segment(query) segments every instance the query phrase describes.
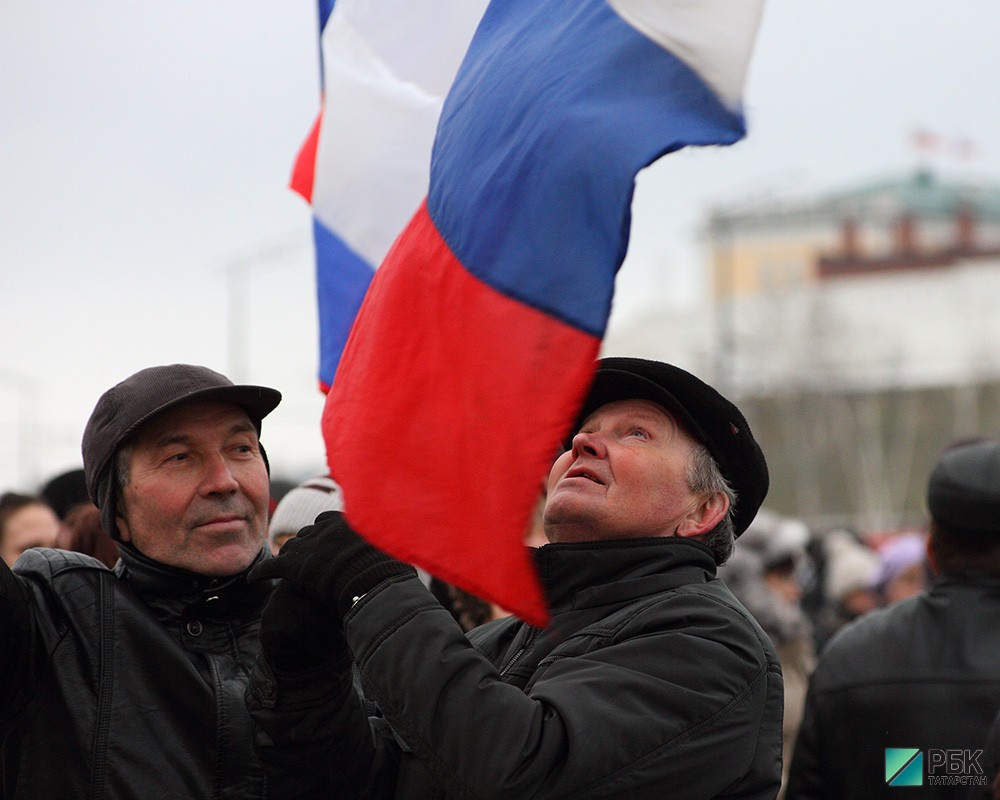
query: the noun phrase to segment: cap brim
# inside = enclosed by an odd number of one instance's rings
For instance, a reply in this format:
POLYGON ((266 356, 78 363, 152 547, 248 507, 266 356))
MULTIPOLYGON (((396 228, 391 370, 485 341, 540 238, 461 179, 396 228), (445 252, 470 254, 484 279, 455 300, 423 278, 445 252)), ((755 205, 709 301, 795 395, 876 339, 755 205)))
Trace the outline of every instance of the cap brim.
POLYGON ((188 393, 184 395, 161 404, 133 423, 122 435, 121 442, 132 435, 148 421, 172 408, 195 401, 217 401, 231 403, 244 409, 259 431, 261 422, 280 402, 282 394, 273 388, 251 385, 233 385, 212 387, 188 393))

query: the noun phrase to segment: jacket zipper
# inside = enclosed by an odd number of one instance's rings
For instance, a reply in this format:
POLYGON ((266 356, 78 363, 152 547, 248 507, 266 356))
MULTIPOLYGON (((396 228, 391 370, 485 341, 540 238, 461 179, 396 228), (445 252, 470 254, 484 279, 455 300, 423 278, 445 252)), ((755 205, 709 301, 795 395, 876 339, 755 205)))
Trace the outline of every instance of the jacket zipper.
POLYGON ((90 794, 94 799, 105 797, 108 757, 108 743, 114 682, 113 639, 115 631, 115 607, 111 573, 101 575, 100 584, 100 597, 98 614, 101 624, 99 638, 99 683, 92 757, 90 783, 90 794))
POLYGON ((516 651, 500 669, 499 674, 501 678, 505 677, 521 658, 537 637, 540 629, 533 627, 529 627, 528 633, 516 651))

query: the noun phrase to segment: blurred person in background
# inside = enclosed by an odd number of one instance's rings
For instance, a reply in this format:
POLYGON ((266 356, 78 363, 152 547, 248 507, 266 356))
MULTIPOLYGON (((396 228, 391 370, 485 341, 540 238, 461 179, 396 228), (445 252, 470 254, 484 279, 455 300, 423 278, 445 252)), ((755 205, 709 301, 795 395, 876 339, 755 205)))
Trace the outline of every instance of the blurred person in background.
POLYGON ((288 492, 299 484, 300 481, 272 475, 269 481, 269 506, 268 511, 270 519, 276 509, 277 505, 280 501, 288 492))
POLYGON ((71 511, 79 505, 92 506, 87 490, 85 474, 83 468, 75 468, 56 475, 46 482, 40 490, 40 495, 51 507, 61 520, 66 520, 71 511))
POLYGON ((914 796, 936 800, 967 797, 971 787, 987 781, 980 758, 987 733, 1000 702, 1000 443, 988 441, 949 449, 942 454, 929 476, 926 499, 930 518, 928 555, 937 576, 923 592, 864 615, 838 632, 823 651, 809 684, 805 713, 793 755, 787 797, 791 800, 896 800, 907 791, 892 783, 904 766, 891 761, 888 750, 918 751, 926 758, 919 772, 914 796))
POLYGON ((823 602, 814 617, 814 635, 816 652, 820 653, 833 635, 848 623, 879 606, 879 599, 872 585, 879 567, 879 558, 874 549, 862 542, 854 532, 846 529, 835 529, 824 535, 819 546, 822 568, 820 580, 823 602))
POLYGON ((117 544, 102 526, 100 510, 88 500, 87 504, 77 504, 68 513, 61 528, 56 546, 65 550, 82 553, 92 556, 109 568, 114 566, 119 557, 117 544))
POLYGON ((878 549, 879 565, 873 578, 872 587, 878 596, 880 605, 886 606, 920 593, 926 587, 929 577, 929 566, 927 562, 927 538, 924 534, 916 532, 908 532, 894 536, 878 549))
POLYGON ((58 516, 44 500, 35 496, 9 492, 0 496, 0 558, 10 568, 27 549, 42 547, 55 547, 60 528, 60 522, 58 516))
POLYGON ((341 511, 343 507, 343 498, 341 488, 327 475, 311 478, 287 490, 278 502, 270 518, 268 529, 268 541, 271 552, 276 555, 284 543, 298 534, 301 529, 313 523, 318 515, 327 511, 341 511))
POLYGON ((784 796, 792 750, 803 713, 808 680, 815 665, 815 655, 812 626, 801 605, 803 590, 800 576, 810 573, 806 549, 810 539, 809 529, 801 521, 782 517, 763 508, 739 541, 732 557, 719 570, 719 575, 758 622, 773 642, 781 664, 784 685, 783 760, 782 788, 777 797, 784 796))
POLYGON ((467 632, 486 623, 510 615, 497 605, 447 582, 432 576, 429 583, 429 589, 441 605, 450 612, 455 620, 459 623, 463 630, 467 632))
POLYGON ((984 744, 981 760, 984 776, 984 782, 974 787, 969 793, 968 800, 1000 800, 1000 709, 994 718, 984 744))

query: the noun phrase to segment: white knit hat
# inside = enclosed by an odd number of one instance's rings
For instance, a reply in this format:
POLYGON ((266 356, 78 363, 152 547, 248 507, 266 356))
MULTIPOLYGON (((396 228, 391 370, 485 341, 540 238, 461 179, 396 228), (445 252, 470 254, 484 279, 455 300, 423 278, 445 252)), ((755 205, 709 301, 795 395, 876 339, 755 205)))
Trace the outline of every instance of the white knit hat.
POLYGON ((323 512, 344 510, 341 488, 328 476, 319 476, 308 480, 287 492, 277 505, 269 523, 268 539, 271 544, 279 534, 296 534, 304 527, 313 523, 316 517, 323 512))
POLYGON ((839 602, 855 591, 869 589, 879 566, 879 557, 876 552, 858 541, 848 531, 836 530, 827 534, 823 543, 827 561, 824 588, 824 593, 828 601, 839 602))
POLYGON ((797 519, 781 516, 766 508, 761 508, 740 540, 737 549, 751 550, 759 556, 765 569, 773 566, 789 558, 798 560, 804 556, 810 539, 810 532, 805 523, 797 519))

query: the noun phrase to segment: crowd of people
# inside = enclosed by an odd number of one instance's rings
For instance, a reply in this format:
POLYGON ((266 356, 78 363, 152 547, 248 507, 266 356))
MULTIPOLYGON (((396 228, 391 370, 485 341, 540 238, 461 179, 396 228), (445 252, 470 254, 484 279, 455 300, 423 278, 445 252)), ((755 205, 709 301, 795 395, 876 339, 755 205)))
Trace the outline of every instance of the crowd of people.
POLYGON ((785 785, 792 760, 792 753, 804 713, 807 690, 819 654, 834 634, 853 620, 921 592, 932 575, 926 556, 926 533, 917 531, 895 531, 877 536, 847 529, 835 529, 824 532, 811 531, 803 522, 762 509, 742 539, 733 556, 718 572, 758 621, 775 644, 780 659, 784 681, 783 754, 785 785))
POLYGON ((211 369, 187 365, 155 366, 128 377, 99 398, 82 437, 83 467, 56 476, 35 490, 0 495, 0 797, 342 797, 875 798, 918 784, 926 797, 992 798, 1000 757, 1000 648, 1000 522, 1000 444, 984 439, 946 450, 928 481, 928 527, 901 531, 815 530, 763 506, 769 481, 765 458, 739 408, 692 374, 658 361, 603 359, 565 452, 554 462, 528 538, 553 616, 545 630, 529 626, 495 605, 381 553, 349 528, 341 488, 324 474, 295 485, 271 477, 261 438, 263 421, 281 400, 274 388, 236 385, 211 369))

